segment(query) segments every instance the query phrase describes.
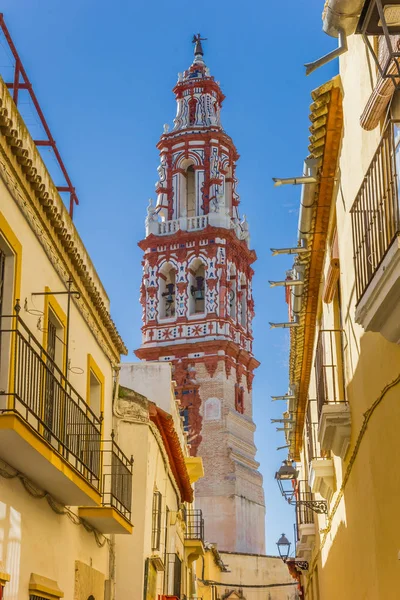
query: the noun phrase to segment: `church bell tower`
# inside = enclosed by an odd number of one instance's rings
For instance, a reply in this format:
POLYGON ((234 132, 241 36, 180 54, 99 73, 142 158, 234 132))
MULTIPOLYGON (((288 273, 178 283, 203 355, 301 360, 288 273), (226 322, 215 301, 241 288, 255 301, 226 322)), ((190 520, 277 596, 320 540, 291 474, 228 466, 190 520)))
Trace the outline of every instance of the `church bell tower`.
POLYGON ((156 185, 157 203, 149 202, 146 221, 146 237, 139 244, 144 253, 141 298, 143 309, 142 345, 135 353, 142 360, 172 362, 177 396, 180 401, 192 454, 203 457, 205 476, 196 483, 196 505, 204 511, 206 541, 217 543, 220 550, 260 554, 265 553, 264 517, 265 510, 262 480, 255 457, 254 433, 255 427, 252 417, 252 386, 254 369, 259 365, 252 352, 252 321, 254 314, 252 291, 253 264, 257 257, 250 247, 249 229, 245 216, 240 217, 235 171, 238 154, 234 144, 221 126, 221 108, 225 96, 205 65, 200 35, 194 37, 194 61, 187 71, 179 75, 174 91, 177 103, 177 113, 171 131, 166 124, 157 147, 160 151, 159 180, 156 185))

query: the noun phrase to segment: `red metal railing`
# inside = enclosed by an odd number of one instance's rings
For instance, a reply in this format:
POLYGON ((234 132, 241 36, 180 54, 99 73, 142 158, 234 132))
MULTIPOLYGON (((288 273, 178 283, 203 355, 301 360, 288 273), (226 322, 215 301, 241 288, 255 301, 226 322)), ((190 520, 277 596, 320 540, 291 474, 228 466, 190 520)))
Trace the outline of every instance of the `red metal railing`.
POLYGON ((49 127, 43 113, 32 86, 10 34, 4 20, 4 15, 0 12, 0 27, 10 50, 15 61, 12 81, 6 81, 6 85, 12 92, 13 100, 18 108, 19 93, 22 89, 27 91, 38 116, 42 127, 48 139, 34 140, 37 147, 48 147, 52 149, 56 160, 65 180, 66 185, 57 187, 58 192, 68 192, 70 196, 69 213, 72 219, 74 204, 80 204, 74 187, 69 176, 49 127))

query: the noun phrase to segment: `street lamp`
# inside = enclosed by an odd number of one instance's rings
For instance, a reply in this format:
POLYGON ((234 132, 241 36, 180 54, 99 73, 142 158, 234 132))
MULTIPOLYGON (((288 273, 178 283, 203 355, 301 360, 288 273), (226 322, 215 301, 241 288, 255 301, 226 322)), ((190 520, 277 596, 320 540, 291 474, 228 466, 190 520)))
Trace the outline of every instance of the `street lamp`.
POLYGON ((287 538, 284 533, 282 533, 281 538, 278 540, 277 545, 280 557, 285 562, 285 564, 288 559, 290 551, 290 548, 291 544, 287 538))
POLYGON ((279 554, 284 563, 289 567, 289 571, 292 573, 291 568, 294 567, 297 572, 304 571, 308 571, 309 567, 308 561, 296 559, 297 558, 289 558, 290 548, 291 544, 284 533, 282 533, 281 538, 278 540, 277 545, 279 554))
POLYGON ((283 497, 290 503, 291 499, 292 499, 295 492, 295 489, 293 485, 293 481, 296 481, 298 477, 298 472, 293 466, 292 460, 284 460, 281 466, 275 475, 275 479, 277 480, 279 488, 283 497))

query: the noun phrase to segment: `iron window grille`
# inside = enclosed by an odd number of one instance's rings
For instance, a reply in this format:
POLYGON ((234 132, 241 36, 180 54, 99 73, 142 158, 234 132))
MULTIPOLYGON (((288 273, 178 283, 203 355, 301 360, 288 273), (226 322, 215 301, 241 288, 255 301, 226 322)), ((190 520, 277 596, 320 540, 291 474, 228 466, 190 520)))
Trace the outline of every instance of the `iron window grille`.
POLYGON ((161 534, 161 526, 162 504, 162 494, 158 491, 153 492, 152 518, 152 551, 160 550, 161 534))
POLYGON ((184 514, 185 516, 185 522, 186 526, 185 539, 190 540, 199 540, 204 542, 204 520, 201 509, 186 509, 184 514))
POLYGON ((396 237, 400 235, 399 182, 399 164, 400 124, 390 120, 382 135, 381 140, 373 157, 351 209, 351 215, 353 235, 353 255, 355 271, 357 303, 361 299, 386 254, 396 237))
POLYGON ((174 553, 167 553, 166 558, 166 565, 164 590, 165 594, 174 596, 177 598, 181 598, 181 590, 182 568, 182 562, 178 555, 174 553))
POLYGON ((6 388, 0 390, 0 414, 17 413, 70 464, 96 488, 100 488, 100 469, 101 419, 95 415, 85 401, 75 390, 51 357, 28 328, 19 315, 19 304, 16 315, 0 315, 0 345, 2 349, 3 359, 1 363, 1 369, 12 373, 12 382, 0 372, 2 382, 7 381, 6 388), (5 354, 9 348, 9 360, 5 354), (46 410, 51 403, 51 411, 46 410))

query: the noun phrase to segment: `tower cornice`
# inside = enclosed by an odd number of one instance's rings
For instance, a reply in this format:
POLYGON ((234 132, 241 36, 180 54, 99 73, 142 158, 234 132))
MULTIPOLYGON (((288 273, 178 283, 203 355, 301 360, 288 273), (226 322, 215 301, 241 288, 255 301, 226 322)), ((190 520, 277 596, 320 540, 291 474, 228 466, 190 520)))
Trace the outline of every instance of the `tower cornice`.
MULTIPOLYGON (((236 235, 232 230, 207 225, 204 229, 196 231, 185 231, 179 230, 169 235, 165 235, 161 237, 152 233, 142 240, 138 242, 138 246, 145 252, 149 250, 153 252, 171 253, 178 252, 184 249, 179 245, 194 241, 200 248, 201 242, 208 241, 210 237, 214 240, 213 245, 218 246, 224 245, 227 246, 227 244, 222 244, 222 240, 226 240, 228 244, 229 251, 240 255, 250 265, 254 263, 258 259, 255 250, 249 248, 244 240, 239 240, 236 235)), ((206 248, 210 251, 210 244, 206 248)), ((251 274, 253 274, 253 269, 251 269, 251 274)))
POLYGON ((200 142, 204 145, 208 144, 213 140, 217 139, 220 143, 225 145, 231 152, 231 161, 236 162, 240 157, 240 156, 232 139, 227 133, 220 129, 210 126, 206 127, 194 126, 194 127, 181 130, 173 131, 163 134, 158 142, 157 147, 161 152, 167 152, 174 149, 174 145, 183 142, 188 145, 191 142, 200 142))
MULTIPOLYGON (((234 359, 237 363, 241 364, 249 371, 253 371, 261 364, 252 354, 241 348, 236 343, 226 340, 211 340, 202 342, 202 356, 198 357, 193 357, 189 360, 194 363, 199 362, 203 362, 211 356, 217 356, 218 359, 223 360, 227 357, 234 359), (224 354, 217 354, 222 350, 224 354)), ((142 347, 134 351, 135 355, 142 360, 152 361, 156 361, 163 357, 168 357, 172 355, 174 359, 185 358, 193 351, 192 344, 185 342, 186 343, 164 346, 142 347)))

